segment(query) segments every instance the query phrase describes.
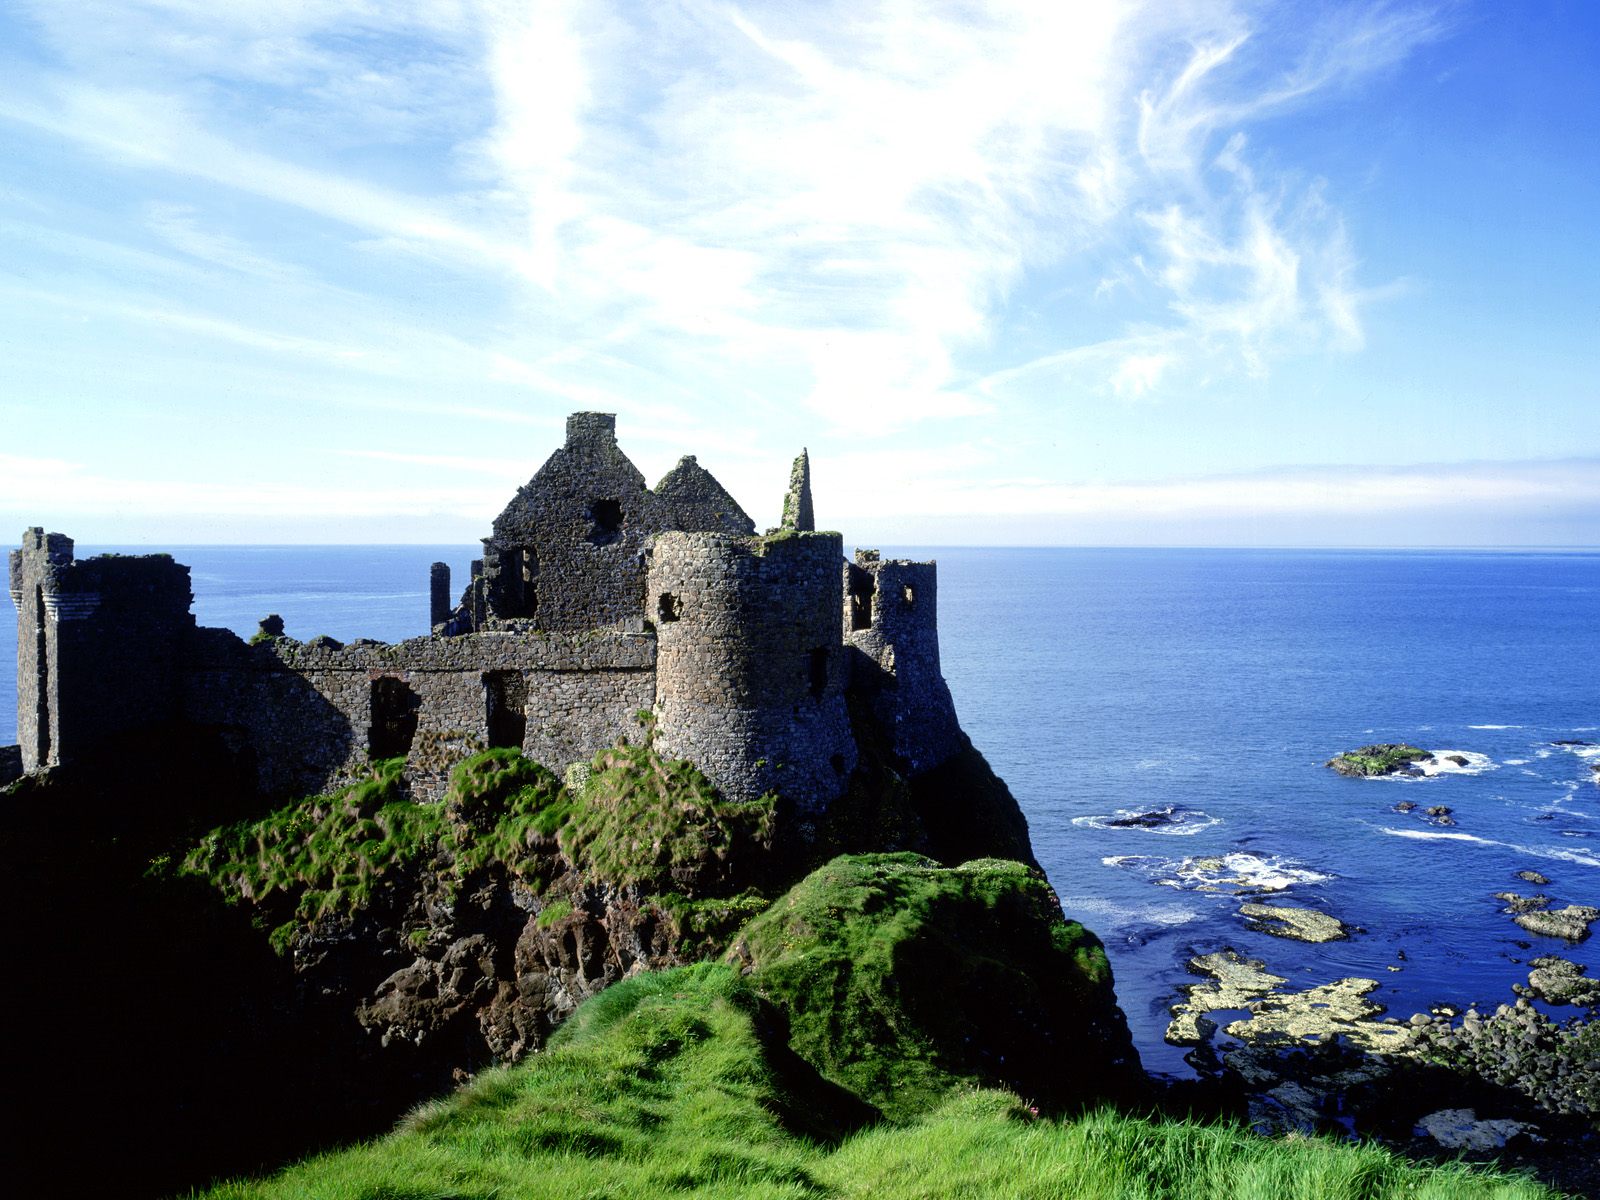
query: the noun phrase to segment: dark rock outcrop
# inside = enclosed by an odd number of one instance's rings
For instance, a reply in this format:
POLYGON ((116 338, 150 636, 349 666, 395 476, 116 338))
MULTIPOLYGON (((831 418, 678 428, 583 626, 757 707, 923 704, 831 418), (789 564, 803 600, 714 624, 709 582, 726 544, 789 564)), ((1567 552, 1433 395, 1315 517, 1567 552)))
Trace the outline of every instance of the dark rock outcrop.
POLYGON ((1387 743, 1369 745, 1337 755, 1325 764, 1340 774, 1355 777, 1370 777, 1407 773, 1414 763, 1431 760, 1433 756, 1430 752, 1411 745, 1387 743))

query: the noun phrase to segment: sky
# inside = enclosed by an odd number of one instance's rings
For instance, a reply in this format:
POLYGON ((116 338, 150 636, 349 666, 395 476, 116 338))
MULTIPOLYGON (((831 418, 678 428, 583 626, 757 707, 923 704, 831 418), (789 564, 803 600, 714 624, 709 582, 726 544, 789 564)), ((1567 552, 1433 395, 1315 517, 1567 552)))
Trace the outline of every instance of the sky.
POLYGON ((0 17, 0 531, 40 524, 91 543, 471 542, 560 442, 567 412, 615 411, 620 443, 652 482, 693 452, 764 526, 776 524, 791 458, 810 448, 818 521, 859 544, 1493 546, 1600 545, 1600 6, 1584 0, 1426 4, 1105 0, 1099 3, 514 3, 507 0, 10 0, 0 17))

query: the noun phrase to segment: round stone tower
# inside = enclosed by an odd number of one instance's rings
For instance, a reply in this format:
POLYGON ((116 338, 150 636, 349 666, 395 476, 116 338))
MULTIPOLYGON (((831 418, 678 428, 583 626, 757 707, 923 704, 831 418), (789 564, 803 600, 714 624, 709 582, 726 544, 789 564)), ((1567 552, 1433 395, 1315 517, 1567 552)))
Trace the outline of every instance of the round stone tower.
POLYGON ((658 534, 647 552, 647 619, 654 624, 658 640, 655 744, 661 753, 694 761, 729 799, 750 799, 776 791, 805 811, 820 811, 841 793, 857 757, 844 697, 846 661, 839 628, 839 583, 842 546, 839 534, 786 531, 766 538, 677 532, 658 534))

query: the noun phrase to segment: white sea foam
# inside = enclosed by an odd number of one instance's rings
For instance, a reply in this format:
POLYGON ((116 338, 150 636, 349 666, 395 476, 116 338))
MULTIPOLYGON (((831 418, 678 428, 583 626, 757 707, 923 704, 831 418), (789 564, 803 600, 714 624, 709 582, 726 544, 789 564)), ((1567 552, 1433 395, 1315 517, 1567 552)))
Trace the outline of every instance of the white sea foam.
POLYGON ((1488 755, 1476 752, 1460 750, 1435 750, 1430 760, 1422 760, 1411 764, 1428 777, 1447 774, 1478 775, 1498 768, 1488 755), (1465 764, 1452 761, 1453 757, 1465 759, 1465 764))
MULTIPOLYGON (((1524 767, 1529 760, 1525 759, 1505 759, 1503 765, 1512 766, 1524 767)), ((1531 774, 1531 772, 1524 772, 1527 774, 1531 774)))
POLYGON ((1467 727, 1474 730, 1511 730, 1524 728, 1520 725, 1490 724, 1474 724, 1467 727))
POLYGON ((1128 830, 1168 836, 1190 836, 1220 823, 1222 819, 1199 810, 1189 809, 1179 805, 1169 805, 1156 809, 1120 809, 1108 815, 1092 815, 1073 818, 1071 823, 1076 826, 1108 830, 1128 830), (1151 824, 1136 823, 1139 818, 1153 819, 1151 824))
POLYGON ((1400 829, 1377 825, 1378 831, 1392 836, 1425 841, 1455 841, 1509 849, 1521 854, 1570 862, 1585 866, 1600 868, 1600 857, 1583 851, 1567 851, 1527 846, 1480 837, 1472 834, 1450 831, 1411 829, 1400 829))
POLYGON ((1185 891, 1229 891, 1235 894, 1282 891, 1294 885, 1324 882, 1334 877, 1281 857, 1236 851, 1222 855, 1186 857, 1181 859, 1128 855, 1102 858, 1103 865, 1132 869, 1147 876, 1153 883, 1185 891))
POLYGON ((1097 915, 1097 926, 1102 924, 1115 927, 1133 924, 1175 927, 1191 923, 1205 916, 1201 911, 1174 904, 1152 904, 1131 906, 1100 897, 1061 897, 1063 910, 1070 916, 1076 913, 1093 913, 1097 915))

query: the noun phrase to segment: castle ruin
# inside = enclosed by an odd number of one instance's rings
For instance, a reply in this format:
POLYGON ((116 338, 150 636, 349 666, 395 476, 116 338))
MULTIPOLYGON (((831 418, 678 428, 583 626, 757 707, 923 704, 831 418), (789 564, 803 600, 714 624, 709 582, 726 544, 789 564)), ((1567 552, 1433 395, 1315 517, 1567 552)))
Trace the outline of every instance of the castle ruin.
POLYGON ((761 536, 734 498, 690 455, 651 488, 617 444, 612 414, 576 413, 567 421, 566 440, 502 511, 455 606, 447 566, 434 563, 428 584, 432 634, 401 642, 292 640, 270 619, 253 640, 194 623, 188 568, 162 555, 75 557, 71 538, 30 528, 9 560, 10 592, 18 613, 18 747, 0 750, 0 781, 82 759, 113 739, 158 726, 188 725, 216 730, 251 760, 262 792, 285 797, 321 792, 364 774, 370 761, 404 756, 415 797, 437 798, 454 763, 486 747, 514 747, 558 773, 639 730, 640 713, 648 713, 658 750, 694 762, 730 800, 777 793, 802 812, 821 812, 843 792, 868 732, 911 777, 932 769, 966 747, 939 664, 935 566, 859 552, 847 563, 840 534, 814 530, 808 459, 797 459, 779 528, 761 536))

